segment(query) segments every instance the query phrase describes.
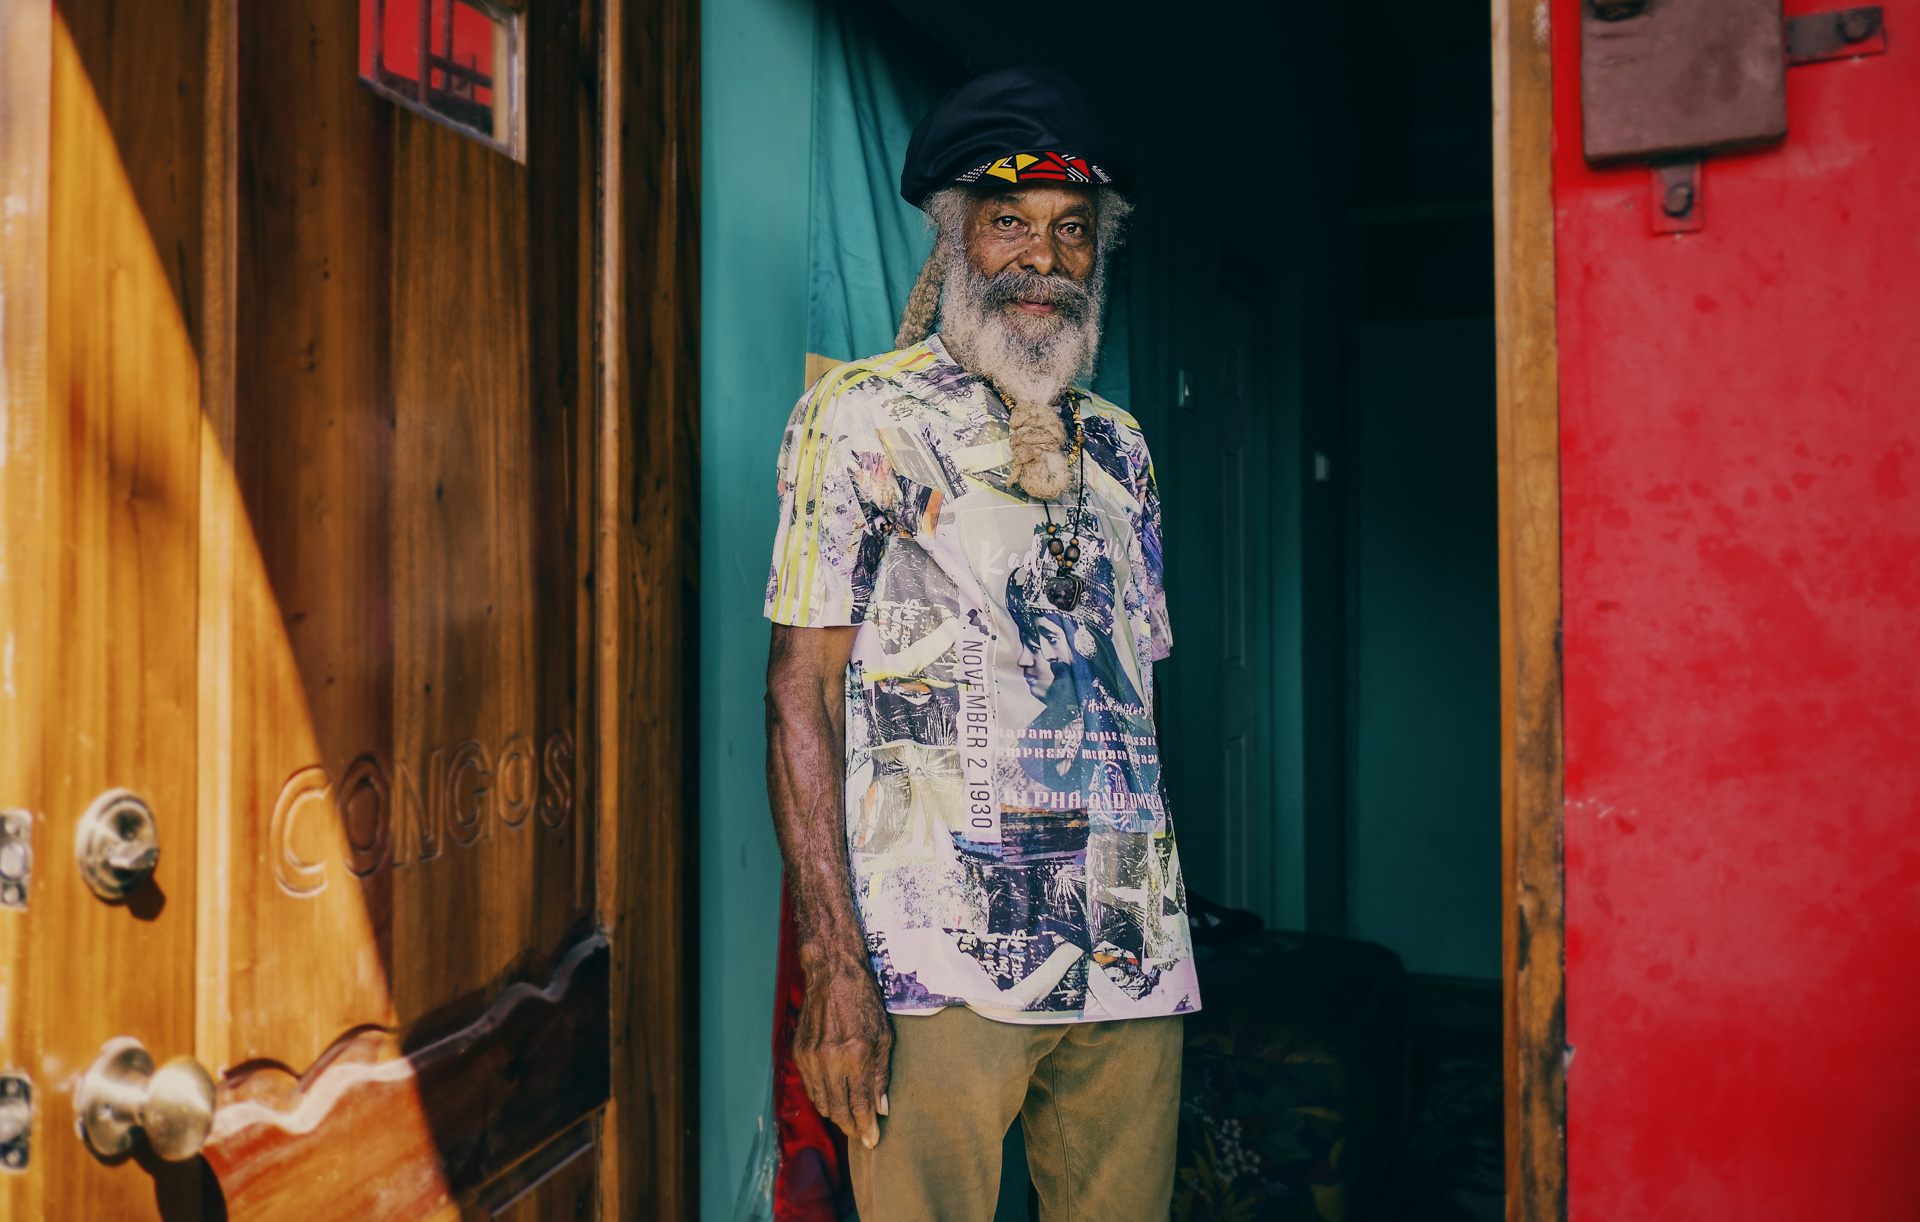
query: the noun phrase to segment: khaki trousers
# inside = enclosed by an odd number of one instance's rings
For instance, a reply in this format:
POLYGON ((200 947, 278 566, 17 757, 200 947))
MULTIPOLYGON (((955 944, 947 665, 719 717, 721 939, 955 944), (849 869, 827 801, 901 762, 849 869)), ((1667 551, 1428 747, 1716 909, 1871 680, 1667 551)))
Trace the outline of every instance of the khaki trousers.
POLYGON ((881 1139, 873 1151, 849 1142, 851 1180, 860 1222, 992 1222, 998 1193, 1003 1135, 1017 1116, 1021 1120, 1042 1222, 1166 1222, 1173 1185, 1184 1019, 1176 1016, 1078 1024, 1020 1025, 992 1021, 958 1005, 927 1016, 894 1016, 888 1116, 879 1119, 881 1139))

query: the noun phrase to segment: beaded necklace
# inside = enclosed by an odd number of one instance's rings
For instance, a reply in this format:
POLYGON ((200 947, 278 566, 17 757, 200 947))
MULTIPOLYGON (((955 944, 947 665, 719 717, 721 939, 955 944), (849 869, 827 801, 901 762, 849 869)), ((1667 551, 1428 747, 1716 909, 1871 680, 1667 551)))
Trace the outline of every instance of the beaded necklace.
MULTIPOLYGON (((1070 611, 1075 608, 1084 590, 1084 581, 1073 572, 1081 554, 1078 531, 1084 522, 1086 483, 1084 465, 1084 423, 1079 410, 1080 397, 1070 390, 1068 396, 1073 413, 1074 437, 1067 459, 1070 470, 1077 465, 1079 487, 1074 512, 1066 524, 1070 533, 1066 540, 1061 537, 1061 525, 1052 521, 1050 500, 1041 500, 1045 516, 1046 550, 1057 566, 1056 573, 1044 582, 1043 590, 1049 602, 1060 611, 1070 611)), ((994 384, 988 384, 1011 413, 1012 405, 994 384)))
POLYGON ((1055 575, 1045 581, 1044 588, 1048 601, 1061 611, 1071 611, 1076 607, 1084 588, 1084 581, 1072 571, 1081 556, 1077 531, 1084 520, 1085 490, 1084 449, 1076 402, 1076 439, 1068 464, 1077 464, 1080 488, 1074 513, 1069 525, 1072 529, 1071 540, 1063 544, 1059 536, 1059 528, 1052 520, 1048 502, 1042 502, 1046 516, 1047 550, 1059 566, 1055 575))

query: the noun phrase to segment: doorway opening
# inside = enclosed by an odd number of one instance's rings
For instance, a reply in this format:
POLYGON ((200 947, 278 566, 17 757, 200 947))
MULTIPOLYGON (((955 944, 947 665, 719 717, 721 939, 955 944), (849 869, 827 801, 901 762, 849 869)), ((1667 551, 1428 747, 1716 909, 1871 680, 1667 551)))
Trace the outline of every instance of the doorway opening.
MULTIPOLYGON (((1020 26, 1045 33, 1045 50, 993 23, 967 24, 928 0, 891 0, 874 19, 905 22, 970 74, 1045 58, 1077 78, 1097 108, 1138 208, 1113 295, 1097 389, 1138 416, 1153 447, 1164 512, 1174 655, 1160 667, 1164 772, 1189 888, 1333 955, 1365 943, 1391 950, 1405 970, 1405 1061, 1348 1067, 1381 1080, 1348 1136, 1381 1154, 1342 1188, 1347 1218, 1470 1219, 1502 1217, 1500 714, 1491 80, 1484 5, 1391 0, 1359 14, 1218 0, 1169 18, 1165 7, 1127 1, 1091 10, 1049 2, 1030 7, 1020 26)), ((1017 1184, 1009 1185, 1002 1217, 1021 1217, 1017 1184)), ((1356 1031, 1387 1019, 1352 1015, 1356 1031)))
MULTIPOLYGON (((1165 517, 1173 654, 1159 669, 1166 782, 1188 886, 1222 906, 1257 913, 1281 956, 1227 971, 1244 947, 1211 947, 1216 975, 1266 987, 1249 1012, 1277 1022, 1319 1003, 1296 1027, 1320 1043, 1279 1049, 1274 1063, 1333 1065, 1323 1083, 1261 1081, 1260 1090, 1293 1090, 1252 1165, 1279 1169, 1244 1216, 1472 1219, 1502 1214, 1500 608, 1494 333, 1493 106, 1485 10, 1464 0, 1389 0, 1365 16, 1218 0, 1177 11, 1126 0, 1091 10, 1040 0, 1011 25, 920 0, 732 0, 706 56, 713 293, 706 301, 709 433, 730 442, 702 455, 705 488, 754 487, 771 465, 786 407, 823 367, 887 349, 929 240, 896 191, 911 126, 945 90, 972 73, 1044 59, 1078 79, 1098 111, 1136 204, 1132 236, 1111 274, 1104 357, 1093 388, 1137 416, 1153 449, 1165 517), (810 355, 807 371, 766 358, 771 338, 810 355)), ((761 1063, 779 868, 756 775, 737 764, 757 754, 758 701, 715 699, 702 708, 703 921, 702 1005, 717 1027, 702 1049, 704 1192, 731 1199, 758 1156, 750 1139, 768 1098, 761 1063)), ((765 501, 716 495, 704 520, 703 639, 714 691, 757 691, 765 501)), ((1234 1201, 1193 1195, 1216 1165, 1181 1165, 1175 1216, 1221 1216, 1234 1201)), ((1019 1150, 1009 1147, 1003 1217, 1024 1216, 1019 1150)), ((1230 1013, 1231 989, 1202 977, 1203 1025, 1230 1013)))

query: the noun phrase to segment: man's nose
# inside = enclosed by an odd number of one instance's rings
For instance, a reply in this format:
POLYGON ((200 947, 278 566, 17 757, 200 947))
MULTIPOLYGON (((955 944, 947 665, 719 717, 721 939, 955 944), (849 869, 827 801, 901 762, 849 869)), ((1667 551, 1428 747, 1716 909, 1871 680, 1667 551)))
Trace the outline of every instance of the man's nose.
POLYGON ((1055 260, 1055 252, 1051 238, 1047 236, 1038 236, 1031 240, 1023 252, 1021 260, 1022 267, 1042 276, 1051 275, 1055 260))

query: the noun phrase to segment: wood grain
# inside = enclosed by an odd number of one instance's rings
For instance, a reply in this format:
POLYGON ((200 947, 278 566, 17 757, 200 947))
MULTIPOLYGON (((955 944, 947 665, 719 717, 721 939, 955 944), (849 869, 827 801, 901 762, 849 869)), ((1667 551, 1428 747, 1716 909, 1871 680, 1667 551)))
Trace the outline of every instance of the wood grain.
MULTIPOLYGON (((235 312, 237 295, 237 0, 207 0, 205 19, 205 78, 203 87, 200 312, 202 447, 198 643, 199 675, 197 736, 200 798, 197 855, 202 880, 222 879, 230 859, 233 791, 226 763, 232 756, 231 646, 236 514, 210 508, 232 498, 235 312)), ((196 892, 196 1056, 204 1063, 219 1064, 230 1032, 226 890, 206 884, 196 892)))
POLYGON ((413 1222, 455 1210, 557 1133, 564 1133, 607 1099, 607 943, 590 936, 564 955, 547 985, 513 984, 475 1020, 398 1059, 387 1055, 390 1036, 371 1030, 346 1039, 299 1079, 277 1065, 242 1069, 222 1085, 222 1100, 205 1153, 220 1181, 230 1216, 250 1222, 306 1222, 317 1200, 327 1201, 327 1215, 365 1222, 413 1222))
MULTIPOLYGON (((193 940, 196 885, 196 610, 201 438, 197 362, 182 306, 175 254, 198 235, 198 144, 168 126, 177 80, 130 62, 131 48, 116 40, 109 54, 82 55, 63 20, 99 36, 96 5, 61 5, 53 30, 51 164, 49 180, 47 426, 43 435, 44 515, 36 525, 9 520, 7 531, 44 531, 43 613, 36 639, 14 639, 14 652, 33 651, 56 681, 41 688, 41 824, 29 918, 32 962, 20 992, 33 1012, 27 1043, 40 1090, 28 1217, 144 1218, 197 1216, 197 1184, 161 1167, 104 1164, 73 1138, 71 1086, 109 1037, 136 1036, 161 1059, 194 1050, 193 940), (153 879, 123 904, 103 904, 81 883, 73 853, 74 822, 97 794, 118 785, 140 792, 155 812, 163 852, 153 879), (182 197, 156 208, 157 165, 177 168, 182 197)), ((194 73, 203 46, 197 24, 141 21, 145 54, 194 73)), ((197 101, 187 126, 199 126, 197 101)))
MULTIPOLYGON (((48 327, 48 221, 51 121, 52 9, 38 0, 0 0, 0 198, 9 201, 7 219, 0 227, 0 401, 5 403, 6 426, 0 430, 0 680, 0 808, 25 809, 39 822, 35 848, 45 843, 44 723, 41 714, 47 672, 37 644, 45 630, 46 516, 50 413, 47 361, 48 327)), ((10 984, 0 1002, 0 1066, 13 1071, 30 1065, 31 1014, 23 1002, 32 986, 27 920, 17 913, 0 912, 0 977, 10 984)), ((0 1174, 0 1217, 25 1219, 37 1217, 41 1186, 34 1177, 0 1174)), ((42 1123, 31 1134, 35 1145, 52 1137, 52 1127, 42 1123)))
POLYGON ((202 970, 207 1003, 233 1015, 218 1064, 267 1057, 302 1065, 355 1025, 407 1026, 457 998, 493 987, 524 956, 550 947, 592 909, 579 742, 587 727, 582 465, 591 239, 591 109, 582 103, 593 51, 574 4, 555 3, 530 14, 529 120, 535 139, 525 166, 379 99, 356 83, 357 9, 265 6, 242 22, 239 138, 242 155, 234 481, 241 492, 231 592, 233 738, 227 859, 234 863, 225 960, 202 970))
POLYGON ((130 186, 189 334, 199 343, 203 313, 203 204, 209 0, 146 0, 134 5, 108 0, 79 0, 58 5, 117 146, 130 186))
POLYGON ((598 1218, 598 1162, 599 1116, 583 1120, 488 1185, 464 1216, 476 1222, 558 1222, 563 1219, 591 1222, 598 1218))
POLYGON ((236 292, 231 465, 209 520, 232 537, 224 588, 203 580, 203 620, 222 629, 202 666, 223 724, 207 733, 210 753, 203 807, 216 820, 208 853, 227 868, 217 915, 202 931, 201 1004, 220 1026, 202 1056, 215 1071, 260 1056, 303 1066, 356 1024, 400 1024, 391 1000, 382 892, 340 867, 347 854, 334 794, 294 787, 315 802, 283 808, 289 782, 316 765, 337 782, 361 752, 384 753, 391 771, 393 661, 390 564, 393 410, 390 365, 392 113, 356 81, 357 12, 338 7, 249 6, 237 30, 236 292), (288 867, 288 853, 318 871, 288 867), (305 896, 282 889, 289 877, 305 896))
POLYGON ((1566 1216, 1564 914, 1561 838, 1563 778, 1558 395, 1551 155, 1551 70, 1546 7, 1524 0, 1494 0, 1492 10, 1495 117, 1495 221, 1501 595, 1504 958, 1507 1149, 1507 1217, 1518 1222, 1553 1222, 1566 1216))
POLYGON ((694 1218, 697 1210, 695 1133, 697 989, 695 983, 695 758, 698 556, 699 81, 698 10, 693 0, 651 0, 603 8, 605 56, 602 67, 603 208, 601 257, 599 445, 596 587, 598 598, 599 779, 603 817, 599 855, 601 920, 614 945, 613 1082, 601 1168, 604 1217, 694 1218))
POLYGON ((483 1216, 490 1222, 594 1222, 601 1217, 596 1158, 597 1149, 589 1147, 578 1156, 556 1168, 551 1176, 539 1182, 524 1196, 516 1198, 497 1211, 490 1211, 483 1216))

